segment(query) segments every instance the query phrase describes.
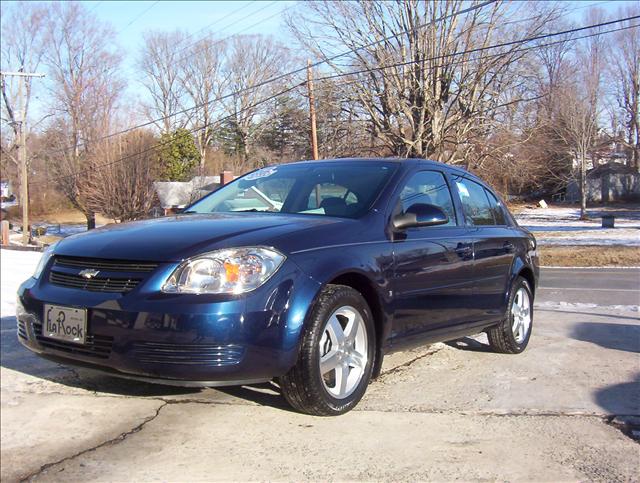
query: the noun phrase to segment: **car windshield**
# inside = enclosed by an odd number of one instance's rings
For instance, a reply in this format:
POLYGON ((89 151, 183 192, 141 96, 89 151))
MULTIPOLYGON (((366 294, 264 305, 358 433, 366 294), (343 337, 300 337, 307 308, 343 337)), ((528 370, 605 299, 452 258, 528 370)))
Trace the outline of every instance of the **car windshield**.
POLYGON ((346 163, 333 162, 325 164, 316 163, 285 165, 263 168, 250 173, 221 188, 190 206, 185 212, 190 213, 267 212, 359 218, 368 210, 382 188, 395 170, 397 164, 390 162, 372 162, 346 163))

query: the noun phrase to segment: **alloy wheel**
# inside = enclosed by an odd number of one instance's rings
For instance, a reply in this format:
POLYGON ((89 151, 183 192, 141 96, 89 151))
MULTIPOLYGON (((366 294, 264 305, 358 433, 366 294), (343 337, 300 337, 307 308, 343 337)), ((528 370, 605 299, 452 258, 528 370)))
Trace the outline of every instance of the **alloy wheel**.
POLYGON ((366 327, 362 315, 352 306, 343 306, 334 311, 327 321, 321 338, 319 342, 319 360, 320 372, 323 384, 328 393, 336 399, 344 399, 351 395, 358 386, 363 376, 367 365, 368 353, 366 327))
POLYGON ((513 302, 511 310, 512 316, 512 330, 515 341, 519 344, 523 343, 525 341, 531 326, 531 304, 530 297, 527 291, 524 287, 520 287, 516 293, 513 302))

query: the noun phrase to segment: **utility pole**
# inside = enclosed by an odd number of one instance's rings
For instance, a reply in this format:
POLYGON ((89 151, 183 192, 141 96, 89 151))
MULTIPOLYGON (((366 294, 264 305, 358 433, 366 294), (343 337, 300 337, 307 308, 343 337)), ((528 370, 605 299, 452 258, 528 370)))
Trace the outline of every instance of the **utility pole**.
POLYGON ((18 134, 17 132, 18 151, 20 170, 20 185, 21 189, 20 198, 20 202, 22 206, 22 241, 24 245, 28 245, 30 241, 29 216, 28 176, 27 156, 26 145, 26 105, 23 92, 25 78, 37 77, 42 78, 45 74, 35 73, 27 73, 21 71, 17 72, 0 72, 1 77, 12 76, 19 77, 18 100, 18 104, 19 110, 17 114, 18 134))
POLYGON ((314 95, 311 61, 308 58, 307 65, 307 82, 309 101, 310 114, 311 136, 312 155, 314 160, 318 160, 319 157, 318 152, 317 133, 316 124, 316 117, 314 95))

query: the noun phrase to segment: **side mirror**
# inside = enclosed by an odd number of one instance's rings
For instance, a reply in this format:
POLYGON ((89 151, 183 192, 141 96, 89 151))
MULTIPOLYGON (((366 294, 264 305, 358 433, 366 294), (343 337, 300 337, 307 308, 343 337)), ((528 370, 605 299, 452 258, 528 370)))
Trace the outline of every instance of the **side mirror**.
POLYGON ((413 227, 435 226, 449 223, 449 218, 443 210, 436 206, 429 204, 423 204, 417 203, 410 206, 406 212, 395 216, 392 221, 393 227, 397 230, 401 230, 413 227))

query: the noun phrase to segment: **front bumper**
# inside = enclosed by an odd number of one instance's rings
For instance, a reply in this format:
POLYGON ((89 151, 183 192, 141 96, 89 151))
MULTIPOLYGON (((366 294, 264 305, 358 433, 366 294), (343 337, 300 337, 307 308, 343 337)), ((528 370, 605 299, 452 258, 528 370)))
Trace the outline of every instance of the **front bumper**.
POLYGON ((24 346, 43 357, 64 363, 96 369, 113 375, 169 384, 199 386, 231 385, 262 381, 284 375, 297 361, 300 335, 306 312, 319 288, 318 284, 304 274, 292 263, 285 263, 278 273, 262 287, 244 296, 166 294, 159 292, 154 276, 127 294, 99 293, 53 285, 46 280, 46 276, 24 282, 18 291, 18 339, 24 346), (83 345, 46 338, 42 333, 43 307, 46 303, 87 309, 87 339, 83 345))

